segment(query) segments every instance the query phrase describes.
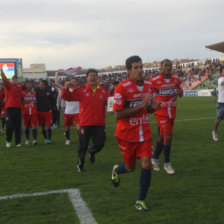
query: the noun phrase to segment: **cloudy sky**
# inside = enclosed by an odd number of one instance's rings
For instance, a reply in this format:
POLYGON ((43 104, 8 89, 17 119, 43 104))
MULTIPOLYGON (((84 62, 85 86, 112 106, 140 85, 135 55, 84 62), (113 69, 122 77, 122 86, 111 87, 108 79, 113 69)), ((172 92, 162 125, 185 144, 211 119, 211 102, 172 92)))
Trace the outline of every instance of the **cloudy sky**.
POLYGON ((150 62, 167 58, 173 59, 178 58, 197 58, 202 59, 220 56, 223 54, 205 48, 206 45, 224 41, 224 0, 119 0, 1 0, 0 27, 1 27, 0 38, 1 47, 0 50, 0 58, 18 57, 23 59, 23 67, 26 68, 32 63, 46 63, 47 69, 69 68, 75 66, 81 66, 85 68, 93 67, 98 68, 123 64, 126 58, 134 54, 141 56, 144 62, 150 62))

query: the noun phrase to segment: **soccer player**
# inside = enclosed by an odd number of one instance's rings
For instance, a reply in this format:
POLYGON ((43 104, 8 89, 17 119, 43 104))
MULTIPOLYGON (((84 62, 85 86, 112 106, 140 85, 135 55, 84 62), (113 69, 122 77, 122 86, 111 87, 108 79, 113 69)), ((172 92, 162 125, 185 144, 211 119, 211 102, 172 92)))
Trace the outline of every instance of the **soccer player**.
POLYGON ((219 124, 220 124, 221 120, 224 120, 224 68, 222 65, 220 68, 220 77, 218 79, 218 98, 217 109, 217 113, 216 120, 214 124, 214 128, 212 132, 212 136, 214 141, 218 141, 218 136, 217 132, 219 124))
POLYGON ((11 81, 8 80, 2 68, 1 69, 1 76, 5 91, 5 99, 7 99, 5 103, 6 115, 6 147, 9 148, 11 147, 11 142, 13 133, 15 130, 15 143, 17 147, 21 147, 21 129, 22 115, 21 111, 22 99, 22 87, 18 82, 16 75, 12 77, 11 81))
POLYGON ((1 132, 4 128, 5 123, 4 112, 4 101, 5 95, 4 91, 3 86, 4 85, 0 84, 0 110, 1 124, 0 130, 1 132))
POLYGON ((125 161, 119 165, 114 165, 112 172, 112 182, 115 187, 118 187, 120 182, 120 174, 135 171, 136 158, 140 158, 142 167, 140 179, 140 190, 138 198, 135 205, 136 209, 147 211, 148 209, 144 202, 150 185, 151 175, 151 157, 153 157, 153 148, 151 131, 148 118, 149 112, 152 112, 159 107, 158 102, 153 98, 151 84, 149 81, 144 81, 144 76, 142 60, 139 56, 131 56, 126 61, 126 66, 129 77, 128 79, 122 82, 115 88, 114 95, 114 103, 113 107, 115 118, 117 119, 117 123, 115 135, 122 155, 125 161))
POLYGON ((51 130, 52 119, 52 115, 53 99, 52 92, 48 85, 48 82, 45 80, 41 80, 39 83, 39 87, 35 88, 35 92, 37 101, 37 113, 38 123, 42 128, 42 133, 45 139, 45 143, 48 144, 52 143, 51 142, 52 128, 51 130))
MULTIPOLYGON (((69 145, 71 143, 70 134, 70 126, 72 126, 74 121, 79 134, 80 127, 79 114, 79 101, 65 101, 64 121, 64 122, 65 132, 66 139, 65 144, 65 145, 69 145)), ((72 78, 70 84, 71 84, 70 87, 69 91, 73 92, 71 91, 77 87, 77 80, 74 78, 72 78)))
POLYGON ((167 174, 173 175, 175 172, 170 162, 171 143, 172 141, 174 120, 176 116, 177 97, 183 97, 183 91, 181 87, 181 82, 180 78, 176 75, 172 74, 172 64, 170 60, 166 59, 161 62, 161 73, 151 79, 150 80, 154 89, 156 95, 157 101, 161 103, 160 109, 155 111, 155 115, 159 128, 159 134, 156 147, 152 161, 153 166, 154 170, 158 171, 160 170, 159 163, 159 156, 164 148, 164 155, 165 159, 164 168, 167 174))
POLYGON ((70 86, 70 82, 65 82, 65 87, 62 91, 62 98, 67 101, 79 101, 79 108, 80 130, 79 138, 78 157, 77 168, 78 172, 82 172, 84 170, 85 156, 88 148, 88 152, 89 158, 91 163, 95 163, 95 154, 103 148, 105 140, 105 109, 107 102, 107 98, 109 97, 109 93, 104 87, 99 84, 99 79, 97 70, 93 69, 89 69, 87 72, 86 77, 87 84, 75 89, 71 93, 69 90, 70 86), (88 147, 90 138, 92 138, 93 146, 88 147))
POLYGON ((32 90, 32 85, 30 81, 26 81, 25 84, 25 91, 23 91, 22 109, 24 125, 25 130, 26 140, 25 144, 28 145, 29 143, 29 135, 30 131, 29 129, 31 126, 32 130, 33 140, 33 145, 36 145, 37 143, 37 119, 36 100, 36 96, 34 92, 32 90))

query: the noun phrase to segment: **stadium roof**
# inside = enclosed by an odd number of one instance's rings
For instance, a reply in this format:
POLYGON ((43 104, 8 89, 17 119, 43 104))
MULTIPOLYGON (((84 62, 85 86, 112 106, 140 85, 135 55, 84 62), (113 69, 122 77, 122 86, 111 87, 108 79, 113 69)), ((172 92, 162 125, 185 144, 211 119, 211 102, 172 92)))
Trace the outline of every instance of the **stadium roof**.
POLYGON ((224 53, 224 42, 220 42, 220 43, 213 44, 211 45, 207 45, 206 48, 210 48, 209 49, 218 51, 224 53))

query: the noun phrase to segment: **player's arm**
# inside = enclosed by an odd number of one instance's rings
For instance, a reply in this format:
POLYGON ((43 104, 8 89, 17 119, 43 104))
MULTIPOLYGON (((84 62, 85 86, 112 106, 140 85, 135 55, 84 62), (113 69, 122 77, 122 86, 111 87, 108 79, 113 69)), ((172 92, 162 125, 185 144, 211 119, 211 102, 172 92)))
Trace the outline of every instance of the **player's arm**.
POLYGON ((9 90, 11 86, 11 84, 7 77, 6 76, 2 68, 1 69, 1 75, 3 84, 5 88, 9 90))
POLYGON ((76 89, 74 89, 71 93, 69 90, 70 86, 71 88, 71 84, 68 80, 67 82, 65 82, 64 88, 62 90, 61 94, 61 98, 67 101, 78 101, 77 97, 76 96, 76 89))
POLYGON ((60 89, 63 89, 63 87, 59 82, 58 77, 58 73, 56 70, 55 75, 55 86, 60 89))
POLYGON ((179 78, 179 83, 177 95, 178 97, 182 97, 183 95, 183 90, 181 86, 181 80, 179 78))
POLYGON ((155 96, 154 96, 151 101, 150 103, 151 104, 147 106, 147 109, 149 113, 153 113, 157 110, 161 108, 160 107, 161 103, 157 101, 155 96))
POLYGON ((126 108, 122 110, 115 110, 114 113, 115 118, 118 119, 124 118, 132 116, 141 110, 145 108, 152 99, 154 97, 151 95, 146 95, 142 101, 138 106, 131 108, 126 108))

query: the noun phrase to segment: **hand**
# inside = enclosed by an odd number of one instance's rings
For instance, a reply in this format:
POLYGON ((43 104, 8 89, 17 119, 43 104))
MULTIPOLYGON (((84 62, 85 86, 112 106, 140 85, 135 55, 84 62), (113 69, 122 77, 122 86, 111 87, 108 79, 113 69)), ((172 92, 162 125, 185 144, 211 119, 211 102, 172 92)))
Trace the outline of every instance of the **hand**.
POLYGON ((177 96, 182 97, 183 96, 183 92, 179 89, 178 88, 177 96))
POLYGON ((70 81, 66 81, 64 84, 64 88, 68 90, 71 86, 71 85, 70 81))
POLYGON ((144 98, 141 104, 140 104, 142 108, 146 107, 153 98, 153 95, 147 94, 144 98))
POLYGON ((154 110, 156 110, 160 109, 160 107, 161 103, 157 101, 155 97, 154 97, 151 102, 151 103, 150 107, 154 110))

